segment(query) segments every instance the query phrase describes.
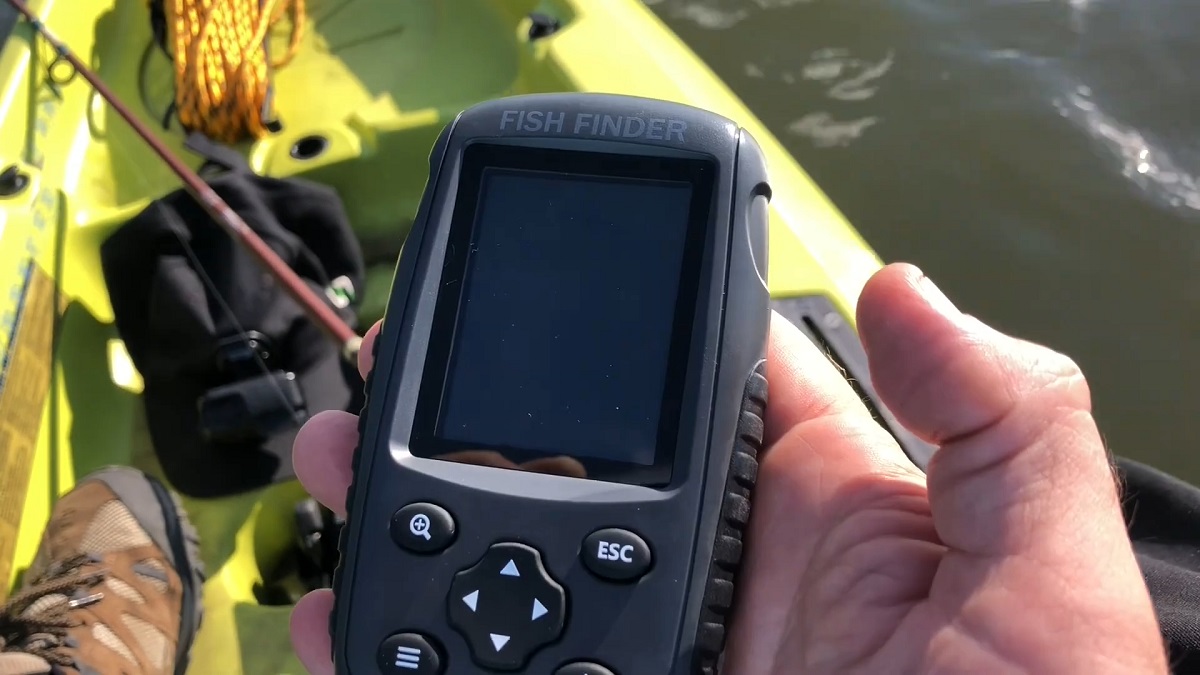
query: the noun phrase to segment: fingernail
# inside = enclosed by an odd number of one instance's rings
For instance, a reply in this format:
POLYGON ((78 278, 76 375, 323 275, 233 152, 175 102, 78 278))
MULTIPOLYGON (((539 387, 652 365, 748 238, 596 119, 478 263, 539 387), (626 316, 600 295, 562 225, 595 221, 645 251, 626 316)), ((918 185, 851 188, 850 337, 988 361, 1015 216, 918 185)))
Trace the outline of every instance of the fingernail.
POLYGON ((923 274, 917 284, 919 292, 931 306, 940 313, 948 317, 956 317, 962 314, 954 304, 937 286, 930 278, 923 274))

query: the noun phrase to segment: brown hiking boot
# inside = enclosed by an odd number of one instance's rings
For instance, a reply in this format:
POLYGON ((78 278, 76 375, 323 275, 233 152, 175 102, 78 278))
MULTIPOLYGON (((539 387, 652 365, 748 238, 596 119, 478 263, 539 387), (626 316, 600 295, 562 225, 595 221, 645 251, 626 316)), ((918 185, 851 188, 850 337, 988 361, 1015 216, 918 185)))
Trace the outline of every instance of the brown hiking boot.
POLYGON ((45 673, 72 675, 182 675, 186 669, 190 647, 200 623, 203 576, 196 534, 173 495, 158 481, 132 468, 108 468, 87 476, 57 502, 23 586, 0 610, 0 675, 29 675, 45 673))

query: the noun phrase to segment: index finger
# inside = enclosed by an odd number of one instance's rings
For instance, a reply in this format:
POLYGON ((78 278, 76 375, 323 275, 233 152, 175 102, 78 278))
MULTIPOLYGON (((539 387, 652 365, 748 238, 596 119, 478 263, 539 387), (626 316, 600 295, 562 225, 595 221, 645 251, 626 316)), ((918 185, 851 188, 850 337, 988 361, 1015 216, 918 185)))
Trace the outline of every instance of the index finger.
POLYGON ((381 327, 381 321, 377 321, 371 326, 363 337, 359 347, 358 358, 358 367, 360 375, 365 382, 374 364, 374 353, 375 343, 381 327))
MULTIPOLYGON (((766 411, 763 445, 769 448, 795 428, 827 419, 863 420, 877 426, 866 407, 837 366, 797 327, 784 317, 772 310, 767 363, 768 399, 766 411)), ((911 463, 895 443, 894 461, 911 463)))
POLYGON ((796 619, 793 603, 779 600, 799 596, 807 571, 825 540, 850 513, 868 503, 881 510, 885 499, 910 501, 923 493, 923 478, 892 437, 871 415, 838 368, 800 329, 773 312, 768 350, 768 398, 764 428, 764 444, 745 543, 737 610, 731 624, 726 665, 730 671, 763 671, 763 655, 787 650, 788 632, 796 619))

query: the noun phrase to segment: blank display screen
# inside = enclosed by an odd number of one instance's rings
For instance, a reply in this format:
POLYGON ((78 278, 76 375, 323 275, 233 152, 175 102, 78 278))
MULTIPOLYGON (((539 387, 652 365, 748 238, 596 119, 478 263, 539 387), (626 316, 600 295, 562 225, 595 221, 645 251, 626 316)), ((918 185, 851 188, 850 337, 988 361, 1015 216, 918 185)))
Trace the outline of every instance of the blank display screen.
POLYGON ((655 463, 692 197, 690 183, 558 174, 506 169, 488 169, 483 172, 438 421, 436 436, 459 445, 507 448, 649 466, 655 463))

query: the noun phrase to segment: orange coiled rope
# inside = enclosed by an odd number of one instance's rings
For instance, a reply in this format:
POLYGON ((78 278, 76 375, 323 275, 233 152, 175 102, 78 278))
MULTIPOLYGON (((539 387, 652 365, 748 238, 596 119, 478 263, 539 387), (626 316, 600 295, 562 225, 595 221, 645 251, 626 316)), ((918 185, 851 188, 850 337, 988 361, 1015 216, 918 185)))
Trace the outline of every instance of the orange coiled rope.
POLYGON ((291 60, 298 49, 305 20, 305 0, 163 0, 168 30, 167 39, 174 63, 177 113, 184 127, 225 143, 234 143, 250 138, 259 138, 269 133, 267 125, 273 114, 271 107, 271 73, 291 60), (290 17, 291 27, 290 43, 286 52, 272 63, 265 42, 268 31, 285 17, 290 17))

